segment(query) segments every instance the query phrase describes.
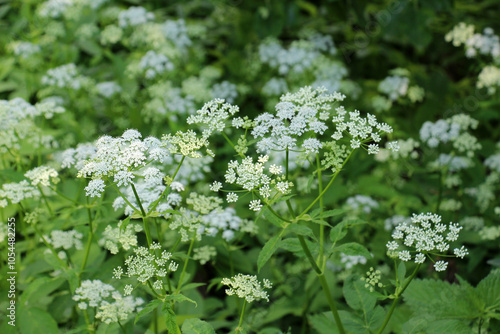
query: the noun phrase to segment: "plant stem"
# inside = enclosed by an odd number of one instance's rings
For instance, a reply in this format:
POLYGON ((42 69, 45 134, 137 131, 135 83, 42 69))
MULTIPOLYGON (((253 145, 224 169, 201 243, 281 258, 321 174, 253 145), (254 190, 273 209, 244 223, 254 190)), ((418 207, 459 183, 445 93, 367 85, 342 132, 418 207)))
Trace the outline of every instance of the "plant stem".
POLYGON ((237 152, 234 144, 233 143, 226 134, 222 131, 221 132, 222 135, 230 145, 241 158, 245 158, 245 156, 239 152, 237 152))
POLYGON ((332 313, 334 317, 338 330, 340 334, 344 334, 345 330, 342 323, 337 309, 335 305, 335 303, 331 295, 331 293, 328 284, 324 275, 324 273, 320 274, 322 275, 317 275, 319 279, 323 289, 323 291, 326 297, 332 313))
POLYGON ((84 311, 83 309, 84 318, 87 325, 87 329, 90 334, 94 334, 95 332, 93 325, 91 325, 90 320, 88 315, 88 311, 86 308, 84 311))
POLYGON ((135 197, 140 209, 142 216, 143 223, 149 249, 151 247, 152 243, 152 239, 147 217, 147 215, 144 209, 141 201, 139 196, 133 183, 132 182, 131 186, 135 197))
MULTIPOLYGON (((156 201, 152 203, 151 209, 148 210, 148 215, 151 214, 158 205, 161 199, 170 192, 170 185, 168 185, 157 200, 156 201)), ((175 178, 182 164, 185 159, 185 155, 184 157, 183 155, 173 175, 171 180, 173 181, 175 178)))
POLYGON ((135 207, 135 206, 130 203, 126 197, 119 189, 114 183, 110 182, 111 184, 119 194, 130 207, 135 211, 141 211, 135 207))
POLYGON ((91 214, 91 210, 90 210, 88 197, 86 197, 87 205, 87 213, 89 224, 89 236, 87 242, 83 261, 81 267, 80 273, 78 275, 78 279, 79 285, 81 282, 81 275, 85 269, 89 254, 92 240, 93 238, 93 224, 91 214))
POLYGON ((188 250, 186 261, 184 262, 183 269, 180 276, 179 281, 177 288, 175 292, 176 294, 179 293, 182 286, 184 277, 187 267, 188 262, 191 255, 192 250, 196 239, 196 231, 195 231, 188 250))
POLYGON ((390 309, 388 313, 387 313, 383 323, 379 330, 378 329, 377 334, 381 334, 387 325, 392 315, 396 305, 400 297, 404 292, 410 283, 416 275, 421 265, 422 264, 418 264, 412 274, 406 282, 400 291, 396 291, 396 295, 394 299, 390 309))
POLYGON ((49 212, 50 216, 54 216, 54 213, 50 206, 48 201, 40 185, 37 186, 44 201, 49 212))
MULTIPOLYGON (((318 257, 318 263, 320 268, 323 268, 324 254, 324 230, 325 226, 324 225, 320 225, 320 245, 318 257)), ((321 194, 323 190, 322 179, 321 166, 319 156, 319 154, 316 154, 317 171, 318 177, 318 192, 321 194)), ((319 202, 319 204, 321 212, 323 212, 324 204, 323 196, 321 196, 319 202)))
POLYGON ((242 310, 241 312, 239 321, 238 326, 235 331, 236 333, 240 331, 242 325, 243 319, 244 314, 246 306, 246 298, 243 303, 242 310))

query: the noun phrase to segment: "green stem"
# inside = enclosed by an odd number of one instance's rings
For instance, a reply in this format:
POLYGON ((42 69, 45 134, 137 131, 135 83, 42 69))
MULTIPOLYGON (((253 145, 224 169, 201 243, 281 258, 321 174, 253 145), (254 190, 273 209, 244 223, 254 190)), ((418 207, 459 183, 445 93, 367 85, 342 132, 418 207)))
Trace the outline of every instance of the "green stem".
POLYGON ((58 195, 64 199, 65 199, 72 202, 73 203, 77 205, 80 205, 80 203, 76 200, 70 198, 66 196, 57 190, 55 187, 51 187, 51 190, 55 192, 58 195))
POLYGON ((135 197, 138 204, 143 217, 144 218, 146 217, 146 213, 143 207, 139 196, 133 183, 131 183, 131 187, 133 191, 135 197))
POLYGON ((340 172, 351 156, 353 152, 352 150, 349 155, 343 163, 341 168, 338 169, 332 177, 327 186, 323 189, 315 200, 296 218, 299 219, 309 211, 324 195, 333 183, 337 176, 340 172))
POLYGON ((196 237, 196 231, 195 231, 188 250, 186 261, 184 262, 183 269, 180 276, 179 281, 177 288, 175 292, 176 294, 179 293, 182 286, 184 277, 187 267, 187 265, 189 261, 196 237))
POLYGON ((326 297, 332 313, 334 317, 338 330, 340 334, 345 334, 345 330, 342 323, 337 309, 335 305, 335 303, 333 299, 325 277, 324 274, 320 274, 322 275, 318 275, 318 279, 319 279, 323 289, 323 291, 326 297))
POLYGON ((83 311, 84 317, 87 327, 87 329, 90 334, 94 334, 95 332, 93 325, 90 322, 89 316, 88 314, 88 310, 86 309, 84 310, 83 311))
POLYGON ((390 309, 388 313, 387 313, 383 323, 379 330, 378 329, 377 334, 381 334, 387 325, 392 315, 398 301, 400 297, 404 292, 410 283, 416 275, 421 265, 422 264, 418 264, 412 274, 399 292, 397 287, 396 290, 396 295, 394 299, 390 309))
POLYGON ((303 236, 298 234, 297 235, 298 239, 305 254, 311 265, 318 276, 323 274, 321 270, 318 266, 311 253, 309 249, 303 236))
POLYGON ((121 329, 123 333, 124 334, 126 334, 126 330, 120 322, 119 320, 118 323, 118 324, 121 329))
POLYGON ((58 261, 62 266, 63 268, 67 269, 66 263, 62 260, 59 257, 56 251, 53 246, 49 243, 47 241, 45 238, 38 229, 36 225, 37 224, 33 224, 34 229, 37 235, 41 238, 43 243, 45 244, 47 248, 49 248, 58 261))
POLYGON ((245 310, 246 306, 246 298, 243 303, 242 311, 241 312, 239 321, 238 326, 235 331, 236 333, 240 331, 241 331, 242 328, 241 328, 243 320, 245 310))
POLYGON ((93 237, 93 224, 90 207, 89 206, 89 202, 88 197, 86 197, 87 205, 87 213, 89 224, 89 235, 86 246, 85 251, 84 258, 81 267, 79 275, 78 273, 78 279, 80 285, 81 279, 81 274, 84 272, 88 258, 93 237))
POLYGON ((37 186, 44 201, 49 212, 50 216, 54 216, 54 213, 50 206, 48 201, 40 185, 37 186))
POLYGON ((135 197, 140 209, 142 216, 143 223, 149 249, 151 247, 152 243, 152 238, 147 218, 147 215, 144 209, 141 201, 139 196, 133 183, 132 182, 131 187, 132 189, 135 197))
POLYGON ((245 158, 245 156, 239 152, 238 153, 237 151, 234 144, 233 143, 226 134, 222 131, 221 132, 222 135, 230 145, 238 154, 240 157, 245 158))
MULTIPOLYGON (((325 226, 324 225, 320 225, 320 245, 318 257, 318 263, 321 268, 323 268, 324 254, 324 230, 325 226)), ((318 175, 318 190, 320 194, 321 194, 323 190, 322 179, 321 166, 320 161, 319 154, 316 154, 317 173, 318 175)), ((323 196, 321 196, 319 201, 319 205, 322 213, 324 207, 324 203, 323 196)))
POLYGON ((124 200, 127 204, 128 205, 135 211, 141 211, 135 207, 135 206, 130 203, 126 197, 119 189, 114 183, 110 182, 111 184, 114 188, 124 200))
MULTIPOLYGON (((161 199, 170 192, 170 185, 167 185, 165 189, 158 199, 154 202, 153 203, 151 209, 148 210, 148 215, 150 215, 158 205, 161 199)), ((173 181, 175 178, 181 166, 185 159, 185 155, 184 157, 183 155, 173 175, 171 180, 173 181)))

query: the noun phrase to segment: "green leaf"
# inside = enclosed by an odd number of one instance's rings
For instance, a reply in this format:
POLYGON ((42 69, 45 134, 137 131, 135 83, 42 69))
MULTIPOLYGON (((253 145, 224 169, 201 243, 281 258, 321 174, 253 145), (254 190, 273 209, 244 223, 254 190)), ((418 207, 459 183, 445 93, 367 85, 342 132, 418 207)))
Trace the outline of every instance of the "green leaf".
POLYGON ((183 334, 215 334, 215 331, 212 326, 208 323, 199 319, 195 318, 191 318, 186 320, 185 320, 182 326, 181 330, 183 334))
POLYGON ((32 306, 40 302, 44 297, 49 295, 64 283, 65 279, 61 277, 55 278, 50 279, 46 277, 40 277, 31 282, 21 295, 19 301, 22 306, 28 304, 32 306))
POLYGON ((163 305, 161 309, 162 313, 166 316, 166 326, 168 330, 169 333, 176 333, 178 332, 178 328, 176 320, 176 316, 174 311, 170 303, 166 302, 163 305))
POLYGON ((477 287, 477 291, 484 302, 486 307, 491 307, 496 305, 495 309, 500 310, 500 269, 496 269, 491 272, 487 277, 480 281, 477 287))
POLYGON ((322 219, 313 219, 310 221, 316 224, 330 227, 332 226, 324 220, 322 219))
POLYGON ((172 294, 174 295, 169 295, 165 297, 165 301, 173 301, 177 303, 183 302, 186 301, 195 304, 197 307, 197 303, 184 295, 180 294, 172 294))
POLYGON ((331 312, 326 312, 321 314, 311 315, 308 317, 310 326, 316 330, 320 334, 337 334, 338 332, 337 327, 331 314, 331 312))
MULTIPOLYGON (((303 249, 298 238, 288 238, 280 241, 279 246, 279 247, 290 252, 299 253, 295 255, 301 256, 305 256, 303 249)), ((317 252, 318 250, 318 244, 310 241, 309 240, 305 240, 306 243, 310 250, 313 254, 317 252)))
POLYGON ((317 239, 312 230, 312 229, 307 226, 296 224, 298 223, 296 223, 288 225, 287 230, 288 232, 292 232, 298 235, 306 236, 309 237, 314 240, 318 240, 317 239))
POLYGON ((372 294, 369 291, 364 285, 366 284, 361 281, 359 276, 352 275, 348 277, 344 284, 343 289, 343 293, 347 303, 350 307, 356 310, 363 310, 364 313, 371 311, 375 306, 377 298, 372 294))
POLYGON ((343 227, 345 227, 345 223, 343 222, 341 223, 339 223, 330 230, 330 240, 332 241, 333 245, 333 247, 336 243, 337 242, 344 238, 347 233, 347 230, 343 227))
POLYGON ((283 228, 285 222, 277 217, 270 211, 268 207, 264 207, 262 210, 262 214, 265 218, 267 220, 274 225, 278 227, 283 228))
POLYGON ((332 209, 334 210, 329 210, 324 212, 319 215, 320 218, 327 218, 343 214, 348 210, 344 209, 332 209))
POLYGON ((57 323, 49 313, 45 311, 35 307, 29 308, 23 308, 18 309, 16 323, 19 327, 21 334, 59 334, 57 323))
POLYGON ((260 272, 261 268, 266 264, 269 259, 275 252, 278 248, 280 242, 282 238, 283 232, 286 230, 281 230, 280 234, 276 235, 266 242, 266 243, 260 252, 257 260, 258 272, 260 272))
POLYGON ((363 256, 366 258, 371 258, 372 256, 368 250, 362 245, 358 243, 354 242, 349 242, 351 243, 346 243, 339 246, 335 247, 335 251, 341 252, 347 255, 354 256, 363 256))
POLYGON ((139 319, 150 313, 156 309, 159 305, 163 303, 163 301, 158 299, 154 299, 156 300, 153 300, 149 303, 136 315, 134 323, 135 325, 139 319))
POLYGON ((181 289, 181 291, 185 291, 197 288, 198 287, 206 285, 206 283, 188 283, 190 284, 183 285, 181 289))

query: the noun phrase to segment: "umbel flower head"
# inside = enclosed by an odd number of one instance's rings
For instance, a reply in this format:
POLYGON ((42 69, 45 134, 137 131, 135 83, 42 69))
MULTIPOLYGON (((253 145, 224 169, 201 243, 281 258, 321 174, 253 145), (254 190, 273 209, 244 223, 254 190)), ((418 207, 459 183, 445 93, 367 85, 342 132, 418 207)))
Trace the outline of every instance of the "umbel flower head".
POLYGON ((222 284, 229 286, 229 289, 226 289, 226 294, 231 295, 235 294, 240 298, 245 298, 246 301, 250 303, 255 300, 264 299, 269 302, 269 297, 267 292, 263 288, 269 289, 272 287, 272 283, 268 279, 263 279, 262 285, 257 279, 256 275, 243 275, 241 273, 231 278, 222 278, 222 284))
POLYGON ((136 176, 132 173, 144 167, 153 161, 162 162, 168 156, 168 152, 165 148, 161 147, 161 143, 157 138, 151 137, 141 140, 142 135, 136 130, 131 129, 124 132, 122 136, 114 138, 109 136, 102 136, 96 143, 97 150, 79 171, 78 177, 91 177, 93 178, 85 189, 87 196, 96 197, 100 197, 105 188, 105 178, 109 178, 113 177, 113 181, 119 186, 127 186, 134 183, 133 180, 136 176))
MULTIPOLYGON (((397 252, 398 257, 404 262, 414 260, 415 263, 424 263, 427 255, 443 255, 450 249, 450 243, 456 241, 462 228, 459 224, 450 222, 448 225, 441 223, 441 216, 430 213, 422 213, 418 215, 413 214, 410 221, 405 221, 397 226, 394 230, 392 236, 394 240, 387 242, 387 247, 390 251, 397 252)), ((469 253, 467 249, 463 246, 460 248, 454 248, 454 256, 462 258, 469 253)), ((447 261, 437 261, 434 265, 436 271, 445 271, 447 266, 447 261)))

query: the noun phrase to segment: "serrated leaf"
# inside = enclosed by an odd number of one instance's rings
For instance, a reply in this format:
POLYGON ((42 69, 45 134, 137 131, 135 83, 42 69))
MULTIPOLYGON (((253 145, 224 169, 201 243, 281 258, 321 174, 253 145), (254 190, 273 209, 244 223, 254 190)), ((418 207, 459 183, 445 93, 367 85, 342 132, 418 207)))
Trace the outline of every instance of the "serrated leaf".
POLYGON ((495 305, 498 311, 500 308, 500 268, 495 270, 491 271, 489 275, 478 283, 477 287, 477 291, 479 295, 484 302, 486 307, 491 307, 495 305))
POLYGON ((191 318, 186 320, 185 320, 182 326, 181 331, 183 334, 215 334, 215 331, 212 326, 208 323, 199 319, 195 318, 191 318))
POLYGON ((174 311, 170 303, 165 302, 162 307, 161 310, 164 315, 165 315, 166 325, 167 328, 169 333, 176 333, 178 332, 178 328, 176 320, 176 316, 174 311))
POLYGON ((156 309, 157 307, 163 303, 163 301, 158 299, 154 299, 156 300, 153 300, 144 307, 136 316, 134 322, 135 325, 139 319, 150 313, 156 309))
POLYGON ((330 227, 332 226, 324 220, 322 219, 312 219, 311 221, 316 224, 330 227))
POLYGON ((344 238, 347 233, 347 231, 345 228, 345 223, 339 223, 330 230, 330 239, 333 244, 332 246, 334 246, 336 243, 337 242, 344 238))
POLYGON ((327 218, 343 214, 344 213, 348 210, 345 209, 332 209, 334 210, 329 210, 325 211, 318 216, 321 218, 327 218))
POLYGON ((260 272, 260 269, 266 264, 269 259, 275 252, 278 248, 280 240, 281 241, 284 230, 282 230, 280 234, 276 235, 266 242, 266 243, 260 252, 257 260, 258 272, 260 272))
POLYGON ((195 304, 197 307, 197 303, 184 295, 180 294, 172 294, 174 295, 169 295, 165 297, 165 301, 173 301, 177 303, 183 302, 186 301, 195 304))
POLYGON ((361 281, 360 277, 352 275, 348 277, 344 284, 343 289, 343 294, 346 301, 348 305, 352 308, 356 310, 361 310, 366 313, 372 310, 375 306, 377 298, 369 292, 368 288, 365 287, 365 283, 361 281))
MULTIPOLYGON (((291 252, 298 253, 300 253, 295 255, 305 256, 305 255, 300 242, 298 238, 288 238, 280 241, 279 246, 279 247, 283 249, 291 252)), ((317 253, 318 249, 318 244, 312 242, 308 240, 305 240, 305 241, 309 248, 312 253, 317 253)))
POLYGON ((337 334, 338 332, 337 327, 330 312, 313 315, 308 316, 310 326, 316 330, 320 334, 337 334))
POLYGON ((362 245, 358 243, 354 242, 349 242, 351 243, 346 243, 336 247, 335 248, 334 250, 340 252, 344 253, 345 255, 356 256, 363 256, 366 258, 371 258, 372 256, 368 250, 362 245))
POLYGON ((295 223, 287 226, 287 232, 292 232, 298 235, 300 235, 309 237, 314 240, 318 240, 317 239, 312 230, 312 229, 307 226, 295 223))
POLYGON ((188 283, 190 284, 183 285, 181 289, 181 291, 185 291, 197 288, 198 287, 206 285, 206 283, 188 283))

